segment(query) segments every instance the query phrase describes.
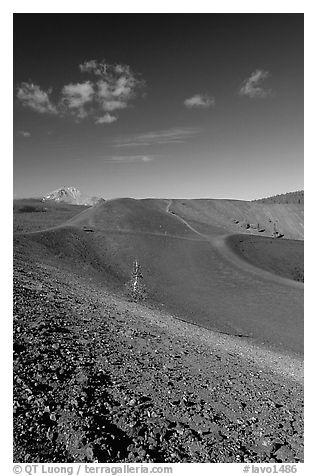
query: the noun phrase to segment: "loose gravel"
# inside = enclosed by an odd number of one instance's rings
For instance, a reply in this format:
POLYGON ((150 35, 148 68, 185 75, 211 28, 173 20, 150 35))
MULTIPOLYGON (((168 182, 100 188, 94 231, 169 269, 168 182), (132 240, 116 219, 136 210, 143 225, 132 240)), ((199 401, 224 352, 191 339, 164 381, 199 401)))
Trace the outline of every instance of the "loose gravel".
POLYGON ((110 292, 106 286, 95 285, 72 273, 17 256, 14 270, 14 462, 290 462, 303 462, 303 390, 300 379, 287 373, 278 373, 225 345, 220 345, 210 339, 198 335, 194 327, 179 322, 155 310, 140 306, 110 292))

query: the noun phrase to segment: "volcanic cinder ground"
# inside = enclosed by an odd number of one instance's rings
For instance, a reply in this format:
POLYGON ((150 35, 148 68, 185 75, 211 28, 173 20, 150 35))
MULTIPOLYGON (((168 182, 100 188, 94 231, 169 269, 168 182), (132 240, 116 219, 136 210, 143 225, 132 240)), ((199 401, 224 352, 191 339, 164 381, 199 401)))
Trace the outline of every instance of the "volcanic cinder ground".
POLYGON ((15 461, 167 461, 225 462, 236 461, 302 461, 303 254, 303 206, 299 204, 271 204, 226 200, 181 200, 155 199, 137 200, 126 198, 100 202, 92 207, 42 204, 35 200, 15 203, 15 368, 16 384, 15 461), (135 258, 141 265, 148 299, 141 304, 131 303, 125 292, 135 258), (271 237, 274 231, 284 236, 278 239, 271 237))

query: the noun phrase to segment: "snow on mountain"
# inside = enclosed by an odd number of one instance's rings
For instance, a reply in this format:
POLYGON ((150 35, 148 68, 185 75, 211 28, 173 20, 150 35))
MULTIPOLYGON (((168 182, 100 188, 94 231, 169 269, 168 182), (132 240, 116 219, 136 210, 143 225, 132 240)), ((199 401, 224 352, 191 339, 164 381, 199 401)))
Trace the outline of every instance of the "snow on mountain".
POLYGON ((98 201, 100 197, 89 197, 80 191, 75 187, 67 187, 65 186, 53 191, 41 199, 44 201, 52 200, 53 201, 79 205, 86 205, 90 206, 95 205, 98 201))

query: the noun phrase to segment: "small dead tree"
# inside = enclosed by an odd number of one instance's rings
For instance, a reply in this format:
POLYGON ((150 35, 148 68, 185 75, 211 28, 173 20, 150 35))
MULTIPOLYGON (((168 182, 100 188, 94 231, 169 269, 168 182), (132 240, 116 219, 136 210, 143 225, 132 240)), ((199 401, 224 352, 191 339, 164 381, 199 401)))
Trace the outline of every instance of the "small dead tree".
POLYGON ((131 274, 130 279, 127 285, 128 293, 129 297, 135 302, 139 302, 145 300, 146 296, 146 289, 143 280, 143 276, 140 263, 136 258, 133 263, 133 268, 131 274))

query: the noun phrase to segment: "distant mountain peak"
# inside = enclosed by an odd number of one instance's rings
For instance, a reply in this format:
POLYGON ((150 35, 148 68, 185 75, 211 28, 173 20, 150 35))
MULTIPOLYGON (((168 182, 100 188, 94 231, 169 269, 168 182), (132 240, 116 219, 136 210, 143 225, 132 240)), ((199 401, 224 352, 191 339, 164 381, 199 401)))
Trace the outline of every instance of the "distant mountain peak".
POLYGON ((51 192, 47 195, 43 197, 42 201, 47 201, 52 200, 50 201, 69 203, 69 204, 84 205, 90 206, 95 205, 98 201, 100 197, 89 197, 81 192, 80 190, 73 186, 64 186, 51 192))

